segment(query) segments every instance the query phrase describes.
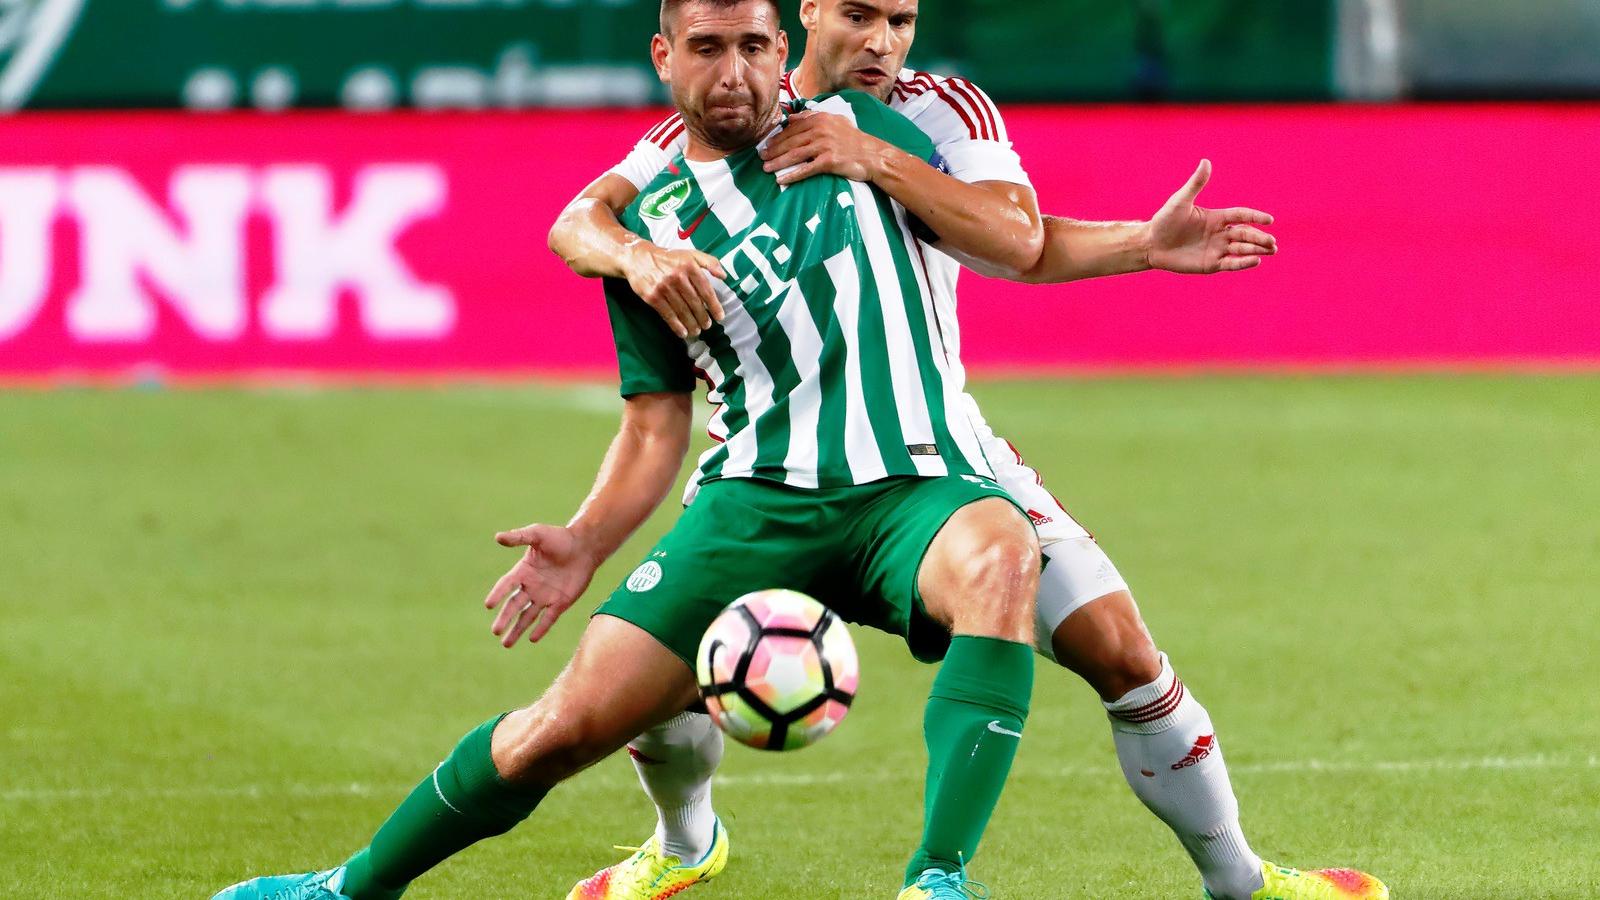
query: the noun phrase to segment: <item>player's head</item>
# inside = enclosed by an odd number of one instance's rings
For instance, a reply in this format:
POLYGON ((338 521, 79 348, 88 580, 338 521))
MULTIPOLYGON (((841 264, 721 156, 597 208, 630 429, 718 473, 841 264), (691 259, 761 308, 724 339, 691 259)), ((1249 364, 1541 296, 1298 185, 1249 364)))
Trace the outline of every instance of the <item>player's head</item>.
POLYGON ((808 33, 806 52, 823 91, 853 89, 865 92, 887 101, 915 37, 918 0, 802 0, 800 12, 802 23, 808 33))
POLYGON ((754 144, 771 121, 779 98, 779 84, 788 53, 787 37, 781 29, 777 0, 662 0, 660 33, 652 40, 652 57, 661 80, 670 87, 674 102, 693 137, 714 148, 731 152, 754 144))

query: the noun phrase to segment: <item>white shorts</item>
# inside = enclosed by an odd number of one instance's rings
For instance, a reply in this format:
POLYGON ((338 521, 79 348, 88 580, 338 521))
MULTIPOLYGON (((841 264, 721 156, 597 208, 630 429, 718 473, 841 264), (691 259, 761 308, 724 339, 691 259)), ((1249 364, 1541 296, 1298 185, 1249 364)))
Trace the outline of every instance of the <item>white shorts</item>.
POLYGON ((1062 503, 1045 487, 1038 472, 1027 465, 1013 444, 995 435, 981 415, 974 400, 966 394, 968 413, 987 459, 1000 485, 1026 510, 1035 527, 1046 562, 1040 578, 1036 617, 1036 650, 1046 658, 1056 662, 1051 639, 1061 624, 1073 613, 1094 600, 1116 592, 1129 590, 1127 583, 1087 529, 1070 516, 1062 503))

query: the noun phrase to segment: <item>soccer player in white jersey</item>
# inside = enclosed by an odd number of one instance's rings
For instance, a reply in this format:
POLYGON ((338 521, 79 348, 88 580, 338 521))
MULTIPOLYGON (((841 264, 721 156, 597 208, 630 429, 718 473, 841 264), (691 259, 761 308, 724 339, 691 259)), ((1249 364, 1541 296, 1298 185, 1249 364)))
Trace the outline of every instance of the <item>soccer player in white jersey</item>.
MULTIPOLYGON (((1274 238, 1260 229, 1272 217, 1251 209, 1206 210, 1193 205, 1210 174, 1207 162, 1148 222, 1096 223, 1042 215, 996 105, 971 81, 909 70, 904 63, 915 35, 917 0, 802 0, 799 16, 808 33, 804 59, 782 82, 786 98, 848 88, 874 93, 932 137, 947 171, 919 162, 833 116, 802 113, 762 152, 785 184, 823 171, 873 183, 917 214, 939 239, 924 249, 946 346, 958 348, 954 292, 960 266, 1026 283, 1054 283, 1151 269, 1198 274, 1251 269, 1277 250, 1274 238)), ((1388 896, 1378 879, 1346 868, 1303 872, 1262 862, 1252 851, 1240 826, 1238 810, 1212 720, 1150 638, 1127 585, 1104 552, 1047 489, 1013 446, 990 431, 970 394, 964 400, 998 480, 1029 510, 1049 562, 1040 580, 1036 650, 1081 676, 1102 697, 1124 777, 1139 799, 1173 831, 1199 869, 1207 894, 1215 898, 1366 898, 1388 896)), ((592 184, 569 206, 551 232, 551 246, 579 275, 625 278, 677 333, 691 337, 722 316, 707 275, 723 276, 717 259, 687 250, 665 251, 624 231, 615 217, 682 145, 682 118, 673 115, 648 132, 623 162, 592 184)), ((726 834, 715 828, 709 786, 722 754, 722 737, 706 716, 690 711, 643 735, 629 746, 641 781, 658 808, 657 832, 639 852, 574 887, 571 899, 669 896, 718 873, 727 857, 726 834)))

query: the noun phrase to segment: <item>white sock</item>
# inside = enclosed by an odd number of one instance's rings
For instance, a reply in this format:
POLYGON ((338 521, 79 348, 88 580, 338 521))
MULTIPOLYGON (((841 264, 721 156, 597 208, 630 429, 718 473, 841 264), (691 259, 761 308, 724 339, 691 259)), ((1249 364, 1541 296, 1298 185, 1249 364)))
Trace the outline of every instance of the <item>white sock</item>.
POLYGON ((1251 850, 1241 830, 1237 804, 1209 715, 1187 690, 1162 653, 1162 671, 1157 680, 1106 705, 1121 768, 1136 796, 1174 831, 1200 871, 1207 889, 1220 900, 1246 900, 1263 885, 1260 859, 1251 850))
POLYGON ((711 779, 723 756, 723 735, 707 714, 686 712, 640 735, 627 746, 644 789, 655 804, 658 812, 657 835, 664 854, 677 856, 686 863, 699 862, 711 848, 714 839, 716 818, 711 801, 711 779))

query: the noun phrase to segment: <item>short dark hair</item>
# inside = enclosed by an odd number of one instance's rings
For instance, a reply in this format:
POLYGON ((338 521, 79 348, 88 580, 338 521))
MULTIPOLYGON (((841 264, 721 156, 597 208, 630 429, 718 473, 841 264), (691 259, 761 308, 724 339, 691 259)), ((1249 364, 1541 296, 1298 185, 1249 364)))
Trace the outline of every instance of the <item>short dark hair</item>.
MULTIPOLYGON (((732 8, 750 0, 662 0, 660 11, 660 33, 670 39, 673 33, 673 27, 679 11, 684 6, 692 3, 708 5, 719 8, 732 8)), ((777 0, 766 0, 778 17, 781 24, 781 9, 777 0)))

